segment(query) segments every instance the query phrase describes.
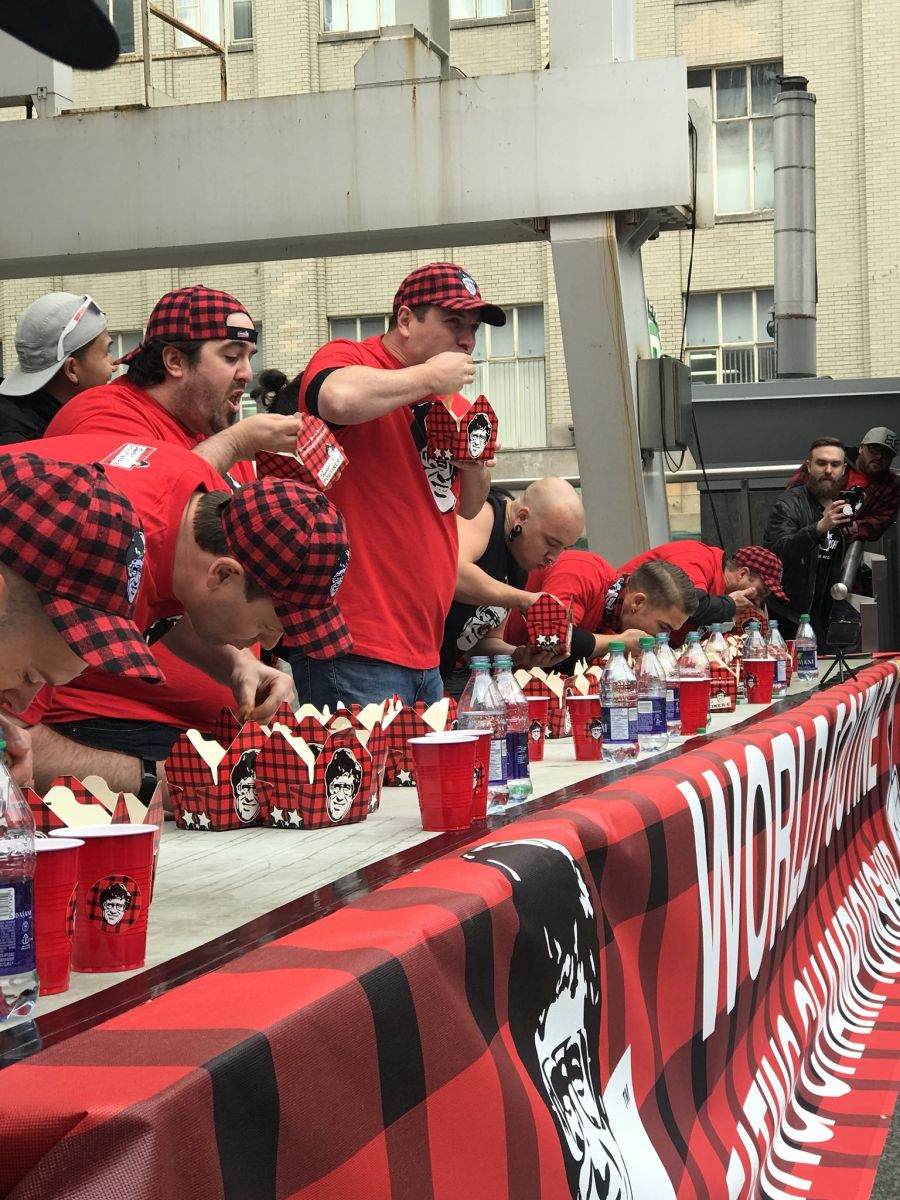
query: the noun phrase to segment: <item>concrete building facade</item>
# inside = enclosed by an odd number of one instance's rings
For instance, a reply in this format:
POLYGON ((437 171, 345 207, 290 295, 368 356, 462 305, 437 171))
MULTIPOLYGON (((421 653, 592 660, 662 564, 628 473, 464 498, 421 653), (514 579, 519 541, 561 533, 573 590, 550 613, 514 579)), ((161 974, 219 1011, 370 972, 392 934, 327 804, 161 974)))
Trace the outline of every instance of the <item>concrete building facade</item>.
MULTIPOLYGON (((766 378, 774 363, 766 326, 772 291, 771 110, 776 72, 807 75, 818 98, 818 365, 820 375, 895 374, 899 335, 889 316, 900 282, 900 265, 885 198, 898 168, 896 123, 881 100, 898 70, 898 34, 886 0, 821 0, 813 7, 798 0, 635 0, 636 42, 640 57, 684 56, 692 85, 710 87, 714 115, 716 223, 695 236, 686 354, 696 378, 721 382, 766 378)), ((5 370, 12 366, 15 317, 34 297, 48 290, 88 291, 106 309, 121 352, 136 343, 153 302, 168 289, 198 280, 230 290, 245 303, 262 330, 260 364, 294 374, 329 335, 364 336, 382 326, 398 281, 414 266, 433 258, 463 261, 490 299, 510 310, 510 325, 480 341, 476 356, 483 362, 478 382, 501 413, 507 460, 503 476, 575 472, 569 401, 549 246, 434 247, 432 251, 100 275, 19 280, 0 284, 0 326, 5 370)), ((375 27, 393 20, 391 0, 225 0, 224 40, 218 0, 163 0, 162 7, 227 46, 228 98, 280 95, 351 87, 355 63, 373 41, 375 27)), ((541 68, 548 61, 547 0, 451 0, 451 63, 467 76, 541 68)), ((215 103, 222 95, 218 57, 151 17, 152 87, 175 103, 215 103)), ((108 72, 75 74, 75 111, 143 104, 144 76, 139 6, 131 0, 101 0, 119 30, 124 54, 108 72)), ((685 232, 664 234, 644 248, 646 291, 656 310, 664 352, 679 355, 692 238, 685 232)), ((233 191, 220 202, 241 207, 249 221, 280 181, 277 160, 265 178, 247 178, 236 160, 233 191)), ((697 528, 692 493, 670 488, 674 530, 697 528)), ((179 204, 174 163, 171 186, 160 180, 160 204, 179 204)), ((102 179, 77 184, 76 198, 85 204, 102 179)), ((585 152, 602 132, 585 130, 585 152)), ((0 110, 7 120, 25 116, 20 110, 0 110)), ((383 130, 385 155, 390 155, 390 130, 383 130)), ((328 171, 323 162, 309 164, 309 171, 328 171)), ((109 169, 127 176, 127 163, 109 169)))

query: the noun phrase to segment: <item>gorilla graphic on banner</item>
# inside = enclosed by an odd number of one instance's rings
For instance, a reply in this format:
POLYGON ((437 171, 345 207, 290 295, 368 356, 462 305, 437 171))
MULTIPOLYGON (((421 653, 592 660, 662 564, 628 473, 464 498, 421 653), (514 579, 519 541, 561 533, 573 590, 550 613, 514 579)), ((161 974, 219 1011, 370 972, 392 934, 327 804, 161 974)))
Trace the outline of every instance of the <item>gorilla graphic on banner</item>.
POLYGON ((615 1088, 601 1089, 599 1057, 601 1001, 597 920, 590 892, 579 865, 564 845, 538 838, 479 845, 462 857, 498 870, 509 880, 519 925, 509 967, 508 1023, 516 1051, 556 1125, 572 1200, 674 1200, 674 1190, 643 1127, 632 1093, 630 1046, 611 1075, 615 1088))

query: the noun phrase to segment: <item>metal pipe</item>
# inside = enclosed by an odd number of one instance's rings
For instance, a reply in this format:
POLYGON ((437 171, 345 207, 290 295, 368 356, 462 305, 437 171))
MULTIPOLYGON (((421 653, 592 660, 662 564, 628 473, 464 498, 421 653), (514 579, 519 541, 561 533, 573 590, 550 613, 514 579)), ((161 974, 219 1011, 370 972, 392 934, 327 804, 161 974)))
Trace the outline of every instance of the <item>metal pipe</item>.
MULTIPOLYGON (((706 477, 711 480, 722 481, 790 477, 799 469, 800 464, 795 463, 754 466, 707 468, 706 477)), ((666 472, 665 479, 666 483, 695 483, 704 481, 704 473, 699 469, 691 470, 682 469, 674 472, 666 472)), ((503 477, 495 471, 491 481, 497 485, 515 490, 523 489, 536 480, 537 476, 521 477, 503 477)), ((576 487, 580 486, 580 475, 565 475, 560 477, 576 487)))
POLYGON ((817 289, 816 264, 815 96, 807 90, 807 79, 801 76, 787 77, 777 77, 781 89, 774 101, 774 267, 776 374, 780 378, 816 377, 816 311, 817 289))
POLYGON ((858 540, 851 544, 844 558, 839 579, 831 586, 830 593, 834 600, 845 600, 852 590, 862 559, 864 548, 864 541, 858 540))

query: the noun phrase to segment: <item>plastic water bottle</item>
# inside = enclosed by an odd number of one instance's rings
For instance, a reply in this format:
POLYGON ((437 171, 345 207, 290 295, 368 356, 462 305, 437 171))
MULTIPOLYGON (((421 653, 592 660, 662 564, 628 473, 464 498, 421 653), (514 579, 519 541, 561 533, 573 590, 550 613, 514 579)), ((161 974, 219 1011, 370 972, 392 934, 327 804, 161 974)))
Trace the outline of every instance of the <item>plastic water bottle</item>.
POLYGON ((768 655, 766 644, 760 631, 760 624, 756 621, 749 621, 746 626, 743 647, 743 660, 754 660, 765 659, 768 655))
MULTIPOLYGON (((690 631, 687 636, 686 645, 678 664, 680 680, 691 679, 711 680, 711 667, 703 647, 700 643, 700 634, 696 631, 690 631)), ((707 717, 710 713, 708 708, 707 717)))
MULTIPOLYGON (((0 755, 0 1021, 29 1013, 37 1000, 39 985, 35 965, 34 916, 33 909, 33 880, 35 868, 35 829, 31 810, 0 755)), ((5 750, 6 743, 0 737, 0 750, 5 750)))
POLYGON ((492 734, 487 797, 487 813, 492 814, 504 811, 507 805, 508 793, 506 766, 506 723, 504 703, 490 675, 490 661, 488 657, 476 656, 470 660, 471 674, 459 701, 457 723, 460 730, 491 730, 492 734))
POLYGON ((796 633, 797 673, 799 679, 806 682, 818 682, 817 640, 810 622, 810 614, 805 613, 801 615, 801 623, 796 633))
POLYGON ((532 792, 529 764, 528 743, 529 718, 527 700, 512 671, 512 659, 509 655, 494 656, 494 684, 505 704, 506 726, 506 761, 509 804, 523 802, 532 792))
POLYGON ((657 751, 665 748, 668 743, 666 712, 666 699, 667 683, 664 669, 655 652, 655 640, 652 636, 640 639, 641 656, 637 676, 637 721, 639 748, 643 751, 657 751))
POLYGON ((609 642, 609 657, 601 678, 599 690, 601 705, 602 747, 602 759, 607 762, 622 763, 633 760, 638 756, 639 750, 637 727, 637 681, 624 656, 625 643, 621 641, 609 642))
POLYGON ((727 665, 729 653, 728 646, 723 633, 721 624, 716 623, 711 626, 711 631, 705 643, 705 652, 711 661, 716 656, 723 665, 727 665))
POLYGON ((772 693, 773 698, 784 698, 787 694, 787 648, 784 640, 778 628, 777 620, 770 619, 766 641, 766 645, 768 657, 775 659, 775 669, 772 693))
POLYGON ((656 654, 663 668, 666 679, 666 714, 667 732, 669 737, 676 737, 680 735, 681 724, 680 717, 680 702, 678 676, 678 660, 669 644, 669 633, 657 633, 656 638, 656 654))

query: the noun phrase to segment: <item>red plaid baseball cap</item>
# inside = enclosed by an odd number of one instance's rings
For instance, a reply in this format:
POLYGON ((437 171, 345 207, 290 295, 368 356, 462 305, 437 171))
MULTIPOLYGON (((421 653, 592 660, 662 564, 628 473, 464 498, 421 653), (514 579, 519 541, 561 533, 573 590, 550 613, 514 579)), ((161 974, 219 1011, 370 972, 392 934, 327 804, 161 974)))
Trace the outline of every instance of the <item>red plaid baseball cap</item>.
POLYGON ((151 342, 226 340, 257 343, 258 333, 254 328, 247 329, 228 325, 228 318, 239 313, 250 318, 246 308, 230 294, 201 285, 178 289, 164 295, 151 312, 143 340, 140 345, 117 361, 126 364, 151 342))
POLYGON ((220 508, 226 542, 249 575, 270 597, 285 631, 285 642, 301 647, 311 657, 328 658, 351 651, 353 643, 342 614, 334 599, 349 564, 350 550, 343 517, 325 495, 298 482, 268 476, 239 488, 220 508))
POLYGON ((49 618, 75 654, 92 666, 120 675, 157 683, 165 678, 132 618, 144 566, 145 540, 141 524, 129 501, 110 483, 99 466, 64 464, 25 453, 0 455, 0 560, 35 589, 49 618))
POLYGON ((411 272, 402 282, 394 298, 393 313, 397 313, 400 307, 426 304, 457 311, 468 311, 479 310, 481 321, 496 326, 503 326, 506 322, 506 315, 501 307, 483 302, 479 288, 473 279, 461 266, 451 263, 430 263, 411 272))
POLYGON ((772 594, 782 601, 789 602, 789 596, 781 589, 782 569, 781 560, 771 551, 759 546, 749 546, 737 550, 732 557, 732 561, 744 566, 761 577, 767 588, 767 594, 772 594))

